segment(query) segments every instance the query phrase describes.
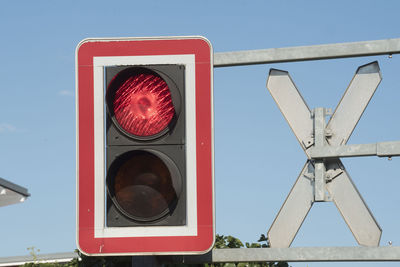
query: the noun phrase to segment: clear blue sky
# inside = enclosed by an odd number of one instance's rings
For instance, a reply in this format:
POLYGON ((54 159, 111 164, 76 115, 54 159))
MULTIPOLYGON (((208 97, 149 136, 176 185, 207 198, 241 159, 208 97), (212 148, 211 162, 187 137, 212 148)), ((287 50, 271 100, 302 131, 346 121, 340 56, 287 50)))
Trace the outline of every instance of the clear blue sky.
MULTIPOLYGON (((82 39, 89 37, 125 37, 191 35, 203 35, 211 41, 216 52, 374 40, 400 37, 399 17, 400 1, 394 1, 205 1, 2 1, 0 12, 0 176, 27 188, 32 195, 25 203, 0 208, 0 257, 28 254, 27 247, 35 246, 43 253, 67 252, 75 249, 75 48, 82 39)), ((390 60, 387 56, 280 64, 219 68, 214 71, 215 142, 216 212, 217 233, 235 236, 246 242, 256 242, 261 233, 266 233, 306 160, 303 152, 265 87, 267 75, 270 67, 288 70, 310 107, 322 107, 335 108, 358 66, 377 60, 381 68, 383 80, 348 143, 371 143, 381 141, 400 140, 399 109, 397 105, 400 98, 400 55, 394 55, 390 60)), ((349 173, 383 230, 381 245, 385 246, 390 240, 395 245, 400 246, 400 215, 398 207, 400 196, 397 190, 400 186, 398 167, 400 159, 371 158, 343 159, 349 173)), ((320 203, 313 206, 292 246, 353 246, 357 244, 333 203, 320 203)), ((394 266, 399 263, 294 263, 291 266, 394 266)))

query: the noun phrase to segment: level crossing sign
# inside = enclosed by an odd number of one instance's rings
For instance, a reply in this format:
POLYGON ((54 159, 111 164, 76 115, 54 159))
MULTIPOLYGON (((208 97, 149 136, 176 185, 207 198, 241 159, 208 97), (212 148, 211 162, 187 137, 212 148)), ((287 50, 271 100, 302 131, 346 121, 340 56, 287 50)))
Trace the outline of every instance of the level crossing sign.
POLYGON ((296 181, 269 230, 268 235, 271 247, 282 248, 289 247, 314 202, 333 201, 359 244, 365 246, 378 246, 382 231, 354 184, 339 157, 343 156, 339 152, 346 149, 355 155, 366 146, 345 146, 381 80, 380 68, 376 61, 358 68, 353 78, 327 124, 324 117, 332 112, 323 108, 310 109, 297 89, 288 72, 271 68, 267 82, 267 87, 272 96, 295 135, 306 155, 307 160, 296 181))

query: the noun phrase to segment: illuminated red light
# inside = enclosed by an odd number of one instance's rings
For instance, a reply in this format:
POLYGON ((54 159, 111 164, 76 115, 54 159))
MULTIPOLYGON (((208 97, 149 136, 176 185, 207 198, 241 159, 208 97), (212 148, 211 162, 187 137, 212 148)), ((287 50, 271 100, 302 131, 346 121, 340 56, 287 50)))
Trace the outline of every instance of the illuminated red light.
POLYGON ((156 135, 164 130, 170 123, 175 113, 175 111, 171 96, 170 90, 167 84, 161 77, 154 73, 144 71, 142 72, 136 71, 125 77, 125 80, 121 82, 118 88, 116 88, 113 103, 113 111, 118 124, 128 133, 136 136, 145 137, 156 135))

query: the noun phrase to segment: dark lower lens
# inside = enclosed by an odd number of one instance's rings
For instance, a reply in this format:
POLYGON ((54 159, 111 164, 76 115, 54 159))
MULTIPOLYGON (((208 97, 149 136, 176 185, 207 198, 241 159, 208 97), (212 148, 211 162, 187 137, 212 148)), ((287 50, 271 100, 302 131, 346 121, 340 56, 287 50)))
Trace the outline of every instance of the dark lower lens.
POLYGON ((124 157, 119 163, 116 169, 114 177, 110 180, 112 189, 112 196, 113 200, 125 215, 134 219, 144 221, 154 220, 162 217, 169 213, 170 210, 176 202, 179 194, 179 189, 180 177, 176 177, 176 174, 172 175, 170 169, 166 164, 159 156, 146 151, 136 151, 124 157))

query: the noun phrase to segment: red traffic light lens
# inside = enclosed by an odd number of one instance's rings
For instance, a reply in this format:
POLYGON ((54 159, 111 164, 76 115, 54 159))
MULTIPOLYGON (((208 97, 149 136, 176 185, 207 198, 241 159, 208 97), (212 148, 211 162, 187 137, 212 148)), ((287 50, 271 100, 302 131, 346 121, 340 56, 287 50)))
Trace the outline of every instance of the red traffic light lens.
POLYGON ((129 154, 121 160, 116 169, 114 177, 110 177, 109 184, 113 201, 123 214, 137 221, 152 221, 163 217, 171 211, 176 203, 180 193, 181 183, 181 179, 177 171, 172 170, 176 167, 164 162, 161 158, 154 154, 146 151, 139 150, 129 154))
POLYGON ((115 91, 113 102, 113 110, 115 118, 118 123, 127 133, 141 137, 146 137, 158 134, 164 130, 170 123, 175 113, 175 109, 172 100, 170 90, 166 82, 157 74, 148 70, 139 68, 135 68, 128 72, 124 72, 123 80, 118 83, 118 87, 114 89, 115 91))

